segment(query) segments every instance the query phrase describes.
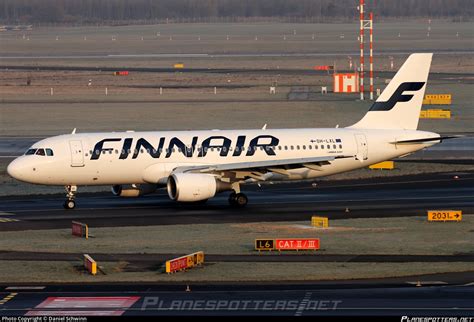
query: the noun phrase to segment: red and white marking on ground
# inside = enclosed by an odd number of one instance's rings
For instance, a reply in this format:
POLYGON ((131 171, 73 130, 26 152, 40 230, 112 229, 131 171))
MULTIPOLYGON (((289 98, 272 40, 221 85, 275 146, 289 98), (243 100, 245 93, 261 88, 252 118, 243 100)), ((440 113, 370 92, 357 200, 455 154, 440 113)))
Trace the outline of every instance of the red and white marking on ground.
POLYGON ((131 297, 49 297, 44 301, 35 307, 35 309, 27 312, 26 316, 60 315, 75 316, 79 315, 80 316, 115 315, 113 316, 121 315, 136 302, 141 298, 137 296, 133 296, 131 297))

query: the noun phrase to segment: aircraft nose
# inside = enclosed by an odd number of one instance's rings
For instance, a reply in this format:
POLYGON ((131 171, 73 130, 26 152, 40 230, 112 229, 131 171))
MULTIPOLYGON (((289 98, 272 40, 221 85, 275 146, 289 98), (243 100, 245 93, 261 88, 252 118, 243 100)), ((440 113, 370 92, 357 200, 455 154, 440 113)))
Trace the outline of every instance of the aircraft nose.
POLYGON ((21 173, 20 167, 19 164, 18 159, 15 159, 8 165, 7 169, 7 173, 12 177, 16 179, 18 178, 21 173))
POLYGON ((12 177, 18 180, 23 181, 27 181, 26 179, 28 168, 28 166, 24 159, 23 160, 21 157, 14 160, 8 165, 7 169, 7 173, 12 177))

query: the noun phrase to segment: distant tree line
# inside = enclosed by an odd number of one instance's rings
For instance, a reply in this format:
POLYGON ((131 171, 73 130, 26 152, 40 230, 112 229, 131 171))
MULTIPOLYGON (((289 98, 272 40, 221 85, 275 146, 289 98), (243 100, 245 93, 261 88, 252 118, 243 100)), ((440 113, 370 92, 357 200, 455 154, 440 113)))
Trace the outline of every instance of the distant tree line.
MULTIPOLYGON (((0 0, 0 20, 4 23, 79 23, 124 22, 138 21, 149 22, 161 22, 166 20, 170 22, 218 22, 248 21, 268 18, 270 21, 312 22, 356 19, 358 0, 0 0)), ((474 0, 366 0, 366 11, 373 10, 379 19, 386 17, 452 17, 463 20, 471 18, 474 14, 474 0)))

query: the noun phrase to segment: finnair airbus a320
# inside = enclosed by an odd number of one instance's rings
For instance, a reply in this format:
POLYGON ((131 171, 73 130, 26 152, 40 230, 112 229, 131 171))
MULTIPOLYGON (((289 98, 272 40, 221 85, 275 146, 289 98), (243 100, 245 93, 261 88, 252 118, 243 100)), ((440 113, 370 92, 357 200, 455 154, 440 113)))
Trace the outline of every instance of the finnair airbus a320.
POLYGON ((368 166, 375 163, 406 155, 440 142, 443 138, 439 134, 417 130, 418 122, 431 62, 432 54, 421 53, 411 55, 364 117, 354 125, 345 128, 253 130, 125 132, 71 134, 52 137, 37 142, 21 156, 10 163, 6 171, 13 177, 22 181, 36 184, 65 186, 68 195, 63 207, 70 209, 75 208, 75 197, 78 185, 111 185, 114 195, 133 197, 153 193, 157 188, 166 186, 169 197, 177 202, 203 202, 224 191, 230 191, 229 202, 232 206, 243 207, 249 200, 240 190, 242 184, 253 182, 285 180, 300 180, 326 176, 368 166))

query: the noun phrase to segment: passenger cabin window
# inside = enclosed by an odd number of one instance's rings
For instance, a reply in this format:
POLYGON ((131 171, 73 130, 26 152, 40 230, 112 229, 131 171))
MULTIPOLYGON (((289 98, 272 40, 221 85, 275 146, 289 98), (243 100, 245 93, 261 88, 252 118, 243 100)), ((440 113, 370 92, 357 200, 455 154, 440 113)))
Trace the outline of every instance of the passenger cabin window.
POLYGON ((25 154, 26 155, 34 155, 37 149, 28 149, 25 154))

